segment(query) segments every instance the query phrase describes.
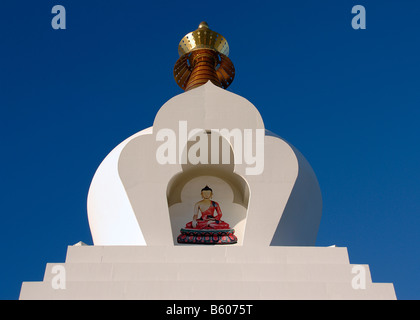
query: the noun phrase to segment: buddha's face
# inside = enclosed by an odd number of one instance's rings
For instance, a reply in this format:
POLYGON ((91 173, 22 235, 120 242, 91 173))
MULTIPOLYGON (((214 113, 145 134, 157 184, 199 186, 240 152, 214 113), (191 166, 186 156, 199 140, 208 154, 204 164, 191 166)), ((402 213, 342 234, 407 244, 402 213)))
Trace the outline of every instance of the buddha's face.
POLYGON ((212 191, 208 190, 205 190, 201 192, 201 196, 202 194, 203 199, 210 199, 212 196, 212 191))

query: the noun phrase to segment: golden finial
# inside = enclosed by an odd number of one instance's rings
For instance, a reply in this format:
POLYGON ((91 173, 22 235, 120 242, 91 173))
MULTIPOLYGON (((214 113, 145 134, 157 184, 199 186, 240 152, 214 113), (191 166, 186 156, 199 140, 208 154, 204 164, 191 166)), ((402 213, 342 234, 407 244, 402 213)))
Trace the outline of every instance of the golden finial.
POLYGON ((200 23, 198 27, 199 29, 204 28, 210 29, 209 28, 209 27, 207 23, 207 22, 204 21, 200 23))
POLYGON ((209 29, 208 23, 203 21, 199 24, 198 29, 185 35, 180 42, 178 48, 178 52, 180 57, 176 63, 174 69, 174 76, 177 83, 183 90, 188 90, 200 86, 208 81, 212 81, 216 85, 223 88, 227 88, 232 83, 235 74, 235 70, 232 61, 228 58, 229 52, 229 47, 225 38, 220 34, 209 29))
POLYGON ((227 42, 225 38, 220 34, 209 29, 208 23, 203 21, 199 24, 198 29, 185 35, 181 40, 178 47, 178 52, 180 57, 185 54, 192 51, 197 49, 201 49, 205 48, 214 50, 227 56, 229 55, 229 47, 227 42))

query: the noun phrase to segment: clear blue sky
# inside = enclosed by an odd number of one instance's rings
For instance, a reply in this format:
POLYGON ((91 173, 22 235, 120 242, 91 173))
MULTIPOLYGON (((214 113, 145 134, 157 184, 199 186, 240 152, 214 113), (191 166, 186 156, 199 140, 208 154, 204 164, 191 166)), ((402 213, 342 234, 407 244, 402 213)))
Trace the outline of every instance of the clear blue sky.
POLYGON ((408 0, 378 1, 345 0, 303 1, 196 1, 192 4, 182 1, 82 1, 78 0, 30 1, 5 1, 0 3, 0 128, 2 153, 0 167, 1 230, 0 235, 0 299, 18 299, 22 281, 41 281, 46 262, 64 262, 67 246, 80 241, 92 244, 87 218, 86 201, 89 186, 95 171, 105 156, 124 139, 152 124, 157 111, 168 99, 182 92, 173 80, 172 69, 178 57, 177 46, 181 38, 205 19, 211 28, 225 36, 230 44, 230 57, 236 66, 236 77, 229 90, 250 100, 261 112, 266 128, 278 134, 298 148, 309 161, 317 175, 323 196, 324 209, 317 241, 318 246, 334 245, 347 247, 351 264, 369 264, 374 282, 393 282, 398 299, 420 299, 420 198, 420 2, 408 0), (364 5, 367 13, 367 30, 355 30, 351 28, 352 7, 358 4, 364 5), (65 5, 67 13, 67 30, 53 30, 51 8, 57 4, 65 5))

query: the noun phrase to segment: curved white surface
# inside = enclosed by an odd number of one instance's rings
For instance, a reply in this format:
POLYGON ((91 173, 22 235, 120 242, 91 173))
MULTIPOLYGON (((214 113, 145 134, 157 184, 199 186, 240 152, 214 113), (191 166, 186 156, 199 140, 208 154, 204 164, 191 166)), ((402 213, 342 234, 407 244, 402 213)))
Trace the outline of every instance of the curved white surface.
POLYGON ((94 176, 89 190, 87 203, 89 223, 93 239, 95 245, 146 245, 144 237, 118 173, 118 163, 121 152, 128 142, 142 135, 152 134, 152 126, 133 135, 125 140, 112 150, 109 154, 103 161, 97 170, 94 176))
MULTIPOLYGON (((156 151, 162 143, 156 136, 161 129, 171 130, 181 139, 180 121, 188 122, 188 131, 197 127, 201 130, 228 129, 250 130, 254 132, 265 129, 262 118, 256 107, 244 98, 217 87, 210 83, 172 98, 162 106, 156 116, 153 126, 130 137, 117 146, 103 161, 94 176, 88 196, 88 216, 93 239, 95 245, 141 245, 156 246, 174 246, 174 230, 171 220, 167 194, 168 186, 176 175, 184 175, 184 179, 192 179, 186 167, 180 163, 162 164, 156 160, 156 151)), ((317 179, 311 167, 301 153, 283 139, 267 130, 264 137, 263 148, 263 173, 256 175, 247 175, 247 169, 252 166, 245 162, 237 163, 232 159, 232 172, 242 177, 248 185, 250 198, 241 232, 243 246, 314 246, 322 213, 322 198, 317 179)), ((194 170, 202 176, 208 176, 210 168, 200 164, 194 170)), ((181 142, 177 141, 176 149, 180 155, 181 142)))

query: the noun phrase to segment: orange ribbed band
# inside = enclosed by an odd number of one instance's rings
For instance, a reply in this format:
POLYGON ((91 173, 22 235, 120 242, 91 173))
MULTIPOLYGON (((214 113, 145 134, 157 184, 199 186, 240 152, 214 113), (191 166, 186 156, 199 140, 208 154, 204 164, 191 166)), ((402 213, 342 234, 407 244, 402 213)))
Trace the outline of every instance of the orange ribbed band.
POLYGON ((219 79, 216 71, 216 67, 218 64, 218 55, 215 51, 207 49, 200 49, 192 52, 190 59, 191 63, 192 71, 185 88, 185 91, 195 88, 204 84, 210 81, 217 86, 222 87, 222 85, 219 79))

